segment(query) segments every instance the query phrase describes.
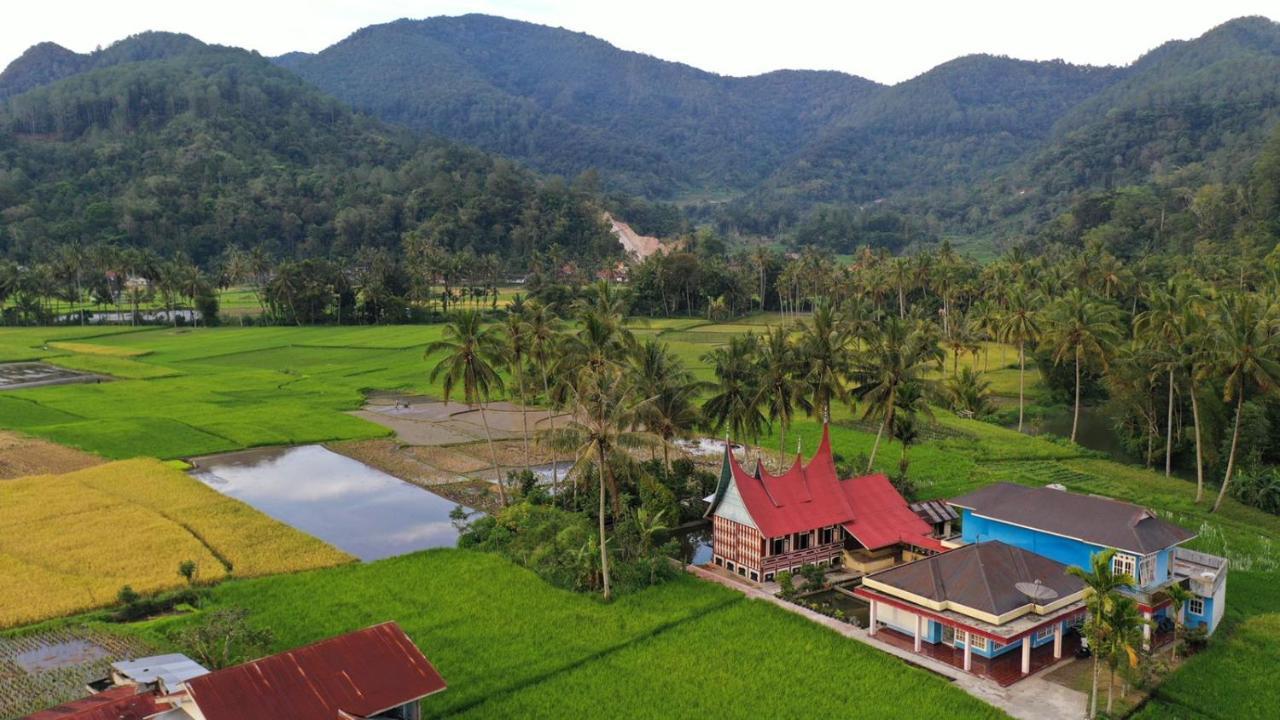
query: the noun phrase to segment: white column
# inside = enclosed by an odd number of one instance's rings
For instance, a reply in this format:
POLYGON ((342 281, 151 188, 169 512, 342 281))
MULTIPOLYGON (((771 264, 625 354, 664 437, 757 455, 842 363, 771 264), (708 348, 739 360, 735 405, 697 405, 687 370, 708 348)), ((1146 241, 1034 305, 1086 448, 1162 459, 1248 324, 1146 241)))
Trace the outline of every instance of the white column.
POLYGON ((922 616, 918 614, 915 616, 914 637, 914 649, 917 653, 921 652, 922 646, 922 616))
POLYGON ((1022 639, 1021 656, 1021 671, 1023 675, 1029 674, 1030 670, 1031 651, 1034 635, 1028 635, 1022 639))
POLYGON ((1055 624, 1054 631, 1054 648, 1053 655, 1055 660, 1061 659, 1062 655, 1062 643, 1063 639, 1062 622, 1060 621, 1055 624))
POLYGON ((1149 611, 1144 611, 1143 614, 1144 621, 1143 630, 1143 649, 1149 651, 1151 647, 1151 627, 1152 613, 1149 611))
POLYGON ((963 631, 964 635, 963 669, 967 672, 971 672, 972 662, 972 654, 971 637, 969 631, 963 631))
POLYGON ((877 601, 872 598, 869 602, 869 611, 868 634, 874 636, 877 631, 877 601))

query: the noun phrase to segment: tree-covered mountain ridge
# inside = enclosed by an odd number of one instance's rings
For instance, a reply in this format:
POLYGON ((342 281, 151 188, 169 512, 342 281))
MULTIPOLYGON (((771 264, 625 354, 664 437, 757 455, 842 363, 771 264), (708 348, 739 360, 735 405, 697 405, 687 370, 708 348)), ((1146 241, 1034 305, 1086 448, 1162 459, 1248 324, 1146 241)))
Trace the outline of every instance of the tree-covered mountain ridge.
MULTIPOLYGON (((483 15, 466 15, 372 25, 317 53, 291 52, 272 61, 363 113, 519 160, 537 170, 569 177, 594 169, 606 189, 658 200, 679 200, 695 217, 744 234, 804 237, 896 238, 895 245, 946 235, 995 239, 1025 237, 1091 194, 1139 184, 1184 189, 1241 181, 1280 118, 1280 25, 1260 16, 1234 19, 1194 39, 1167 42, 1122 67, 1096 67, 985 55, 965 55, 901 83, 886 86, 840 72, 784 70, 751 77, 723 76, 616 47, 583 33, 483 15)), ((155 32, 143 48, 78 55, 47 44, 36 46, 0 75, 0 96, 136 54, 180 53, 185 43, 155 32)), ((645 233, 663 230, 622 213, 645 233)))
POLYGON ((59 247, 89 248, 104 245, 148 251, 162 258, 182 254, 204 265, 231 247, 258 248, 282 257, 354 257, 360 250, 400 252, 408 241, 526 264, 534 254, 556 249, 587 260, 619 253, 595 193, 538 177, 514 163, 442 139, 416 134, 359 114, 253 52, 207 45, 181 36, 150 33, 123 41, 91 57, 94 67, 0 100, 0 254, 25 262, 46 257, 59 247))

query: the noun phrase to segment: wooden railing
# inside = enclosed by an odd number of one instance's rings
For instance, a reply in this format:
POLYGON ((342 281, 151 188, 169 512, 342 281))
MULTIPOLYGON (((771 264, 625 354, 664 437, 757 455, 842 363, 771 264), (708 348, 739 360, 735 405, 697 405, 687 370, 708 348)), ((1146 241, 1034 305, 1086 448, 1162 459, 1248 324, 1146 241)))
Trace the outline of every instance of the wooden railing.
POLYGON ((794 565, 801 565, 814 562, 818 560, 824 560, 840 553, 843 548, 843 542, 833 542, 802 550, 767 557, 762 560, 762 571, 766 573, 788 568, 794 565))

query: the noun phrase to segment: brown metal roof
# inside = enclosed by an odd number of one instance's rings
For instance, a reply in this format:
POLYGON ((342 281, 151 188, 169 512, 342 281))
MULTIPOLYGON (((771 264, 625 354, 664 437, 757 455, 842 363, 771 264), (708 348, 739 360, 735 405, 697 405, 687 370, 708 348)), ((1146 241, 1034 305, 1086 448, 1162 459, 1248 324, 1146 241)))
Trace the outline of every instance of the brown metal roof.
POLYGON ((1019 583, 1036 583, 1053 590, 1059 598, 1077 593, 1084 588, 1084 582, 1066 573, 1066 566, 1034 553, 997 541, 990 541, 965 546, 951 551, 872 574, 868 578, 911 594, 939 602, 948 601, 979 611, 1000 615, 1032 604, 1030 597, 1015 586, 1019 583))
POLYGON ((109 688, 102 692, 27 716, 24 720, 142 720, 170 707, 167 703, 158 703, 155 695, 149 692, 138 694, 138 687, 128 686, 109 688))
POLYGON ((969 509, 982 516, 1083 541, 1092 544, 1144 555, 1190 540, 1195 534, 1158 517, 1151 511, 1139 506, 1107 498, 1040 487, 1031 487, 1009 483, 995 483, 949 501, 954 506, 969 509))
POLYGON ((339 720, 345 716, 368 717, 445 689, 445 681, 396 623, 386 623, 192 679, 187 684, 191 697, 207 720, 339 720))

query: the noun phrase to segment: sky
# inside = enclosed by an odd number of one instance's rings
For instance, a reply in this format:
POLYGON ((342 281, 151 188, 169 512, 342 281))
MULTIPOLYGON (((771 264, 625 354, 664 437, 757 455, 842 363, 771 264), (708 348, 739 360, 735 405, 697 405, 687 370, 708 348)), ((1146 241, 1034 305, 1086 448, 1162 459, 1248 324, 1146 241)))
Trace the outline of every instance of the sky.
POLYGON ((49 40, 83 53, 143 30, 184 31, 207 42, 244 47, 272 56, 295 50, 319 51, 362 27, 405 17, 415 18, 480 12, 586 32, 621 47, 728 75, 750 75, 782 68, 839 70, 885 83, 901 82, 960 55, 982 52, 1033 60, 1063 59, 1075 63, 1124 65, 1169 39, 1190 39, 1227 20, 1249 14, 1280 19, 1277 0, 1216 0, 1209 2, 1130 0, 1020 0, 880 1, 630 0, 226 0, 193 2, 185 0, 62 0, 58 2, 6 2, 0 27, 0 65, 6 65, 32 44, 49 40))

